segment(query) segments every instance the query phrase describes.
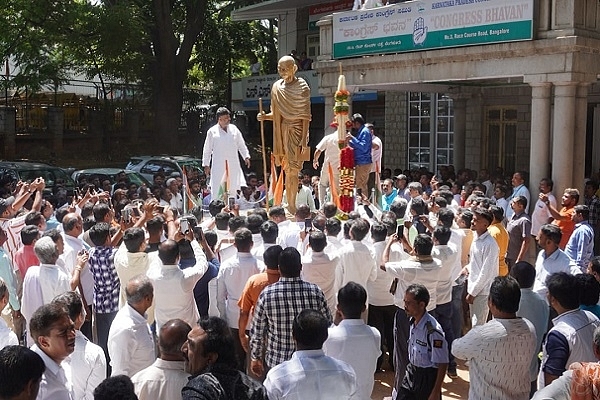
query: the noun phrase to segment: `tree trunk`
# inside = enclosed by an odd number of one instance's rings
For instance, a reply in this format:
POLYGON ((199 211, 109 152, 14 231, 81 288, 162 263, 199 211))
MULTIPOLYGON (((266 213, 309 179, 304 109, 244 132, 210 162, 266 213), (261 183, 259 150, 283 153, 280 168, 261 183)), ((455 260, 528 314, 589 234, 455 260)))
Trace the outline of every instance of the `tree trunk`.
POLYGON ((154 147, 164 152, 180 152, 178 144, 178 130, 180 122, 183 98, 182 79, 177 78, 175 73, 167 73, 156 77, 157 82, 154 94, 153 108, 155 124, 153 128, 154 147))

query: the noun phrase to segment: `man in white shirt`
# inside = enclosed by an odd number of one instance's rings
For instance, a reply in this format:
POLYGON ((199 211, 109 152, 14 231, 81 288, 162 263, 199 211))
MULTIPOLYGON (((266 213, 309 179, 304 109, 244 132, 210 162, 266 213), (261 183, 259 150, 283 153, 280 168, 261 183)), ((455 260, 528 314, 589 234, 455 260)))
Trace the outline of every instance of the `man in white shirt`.
POLYGON ((217 305, 221 318, 225 319, 231 329, 234 340, 238 362, 238 368, 242 371, 245 365, 246 354, 241 344, 239 337, 238 325, 240 309, 238 303, 246 283, 251 276, 260 272, 264 269, 264 265, 257 260, 250 252, 253 244, 251 232, 246 228, 241 228, 236 231, 234 241, 234 245, 237 250, 237 255, 221 264, 217 278, 217 305))
POLYGON ((269 213, 269 218, 278 225, 278 244, 280 244, 282 248, 292 247, 296 248, 299 241, 300 228, 296 223, 287 219, 285 209, 280 206, 275 206, 270 208, 269 213))
POLYGON ((262 223, 260 229, 261 241, 263 242, 257 246, 253 245, 251 252, 251 254, 259 260, 263 262, 263 256, 265 251, 270 247, 277 245, 277 242, 279 229, 276 223, 270 220, 262 223))
MULTIPOLYGON (((548 208, 542 200, 538 198, 531 216, 531 235, 536 239, 542 226, 552 222, 552 216, 548 208)), ((552 180, 548 178, 543 178, 539 184, 539 189, 540 193, 546 194, 550 203, 554 209, 558 208, 555 196, 552 194, 553 184, 552 180)))
MULTIPOLYGON (((547 302, 536 293, 532 289, 535 279, 535 268, 526 261, 516 263, 512 269, 511 267, 510 275, 516 279, 520 286, 521 296, 517 316, 528 320, 533 324, 536 334, 536 349, 541 349, 542 341, 548 329, 549 308, 547 302)), ((538 353, 534 352, 530 365, 529 373, 531 385, 530 396, 533 396, 537 389, 537 379, 539 367, 539 362, 538 353)))
POLYGON ((325 226, 325 232, 327 236, 327 240, 328 244, 324 251, 327 253, 331 254, 339 252, 343 246, 343 245, 338 236, 342 230, 342 225, 340 220, 334 217, 327 219, 325 226))
POLYGON ((381 336, 377 329, 366 324, 361 318, 361 313, 366 310, 367 291, 360 285, 354 282, 350 282, 338 291, 338 300, 336 316, 333 321, 341 319, 337 326, 329 328, 329 335, 322 348, 325 354, 347 363, 354 369, 357 379, 357 387, 356 399, 369 399, 373 390, 374 382, 374 375, 378 358, 380 354, 381 336))
POLYGON ((322 206, 325 202, 327 190, 331 185, 329 177, 329 165, 331 167, 334 183, 336 186, 337 191, 339 194, 339 177, 340 151, 338 143, 338 138, 337 129, 334 131, 324 136, 322 140, 317 144, 313 159, 313 167, 316 171, 319 166, 319 158, 322 152, 324 155, 323 164, 320 172, 319 189, 319 202, 322 206))
POLYGON ((326 317, 318 311, 310 309, 305 309, 298 314, 293 323, 292 336, 297 348, 291 359, 275 366, 268 372, 264 383, 269 400, 287 399, 291 400, 310 399, 346 399, 357 398, 357 377, 352 367, 346 363, 325 355, 322 346, 328 336, 328 327, 329 323, 326 317))
POLYGON ((208 264, 204 252, 193 236, 193 232, 190 228, 185 235, 179 231, 174 238, 181 240, 189 240, 192 248, 195 260, 195 266, 181 270, 178 266, 180 257, 178 241, 168 239, 160 244, 158 254, 161 263, 158 268, 151 268, 147 274, 150 279, 155 290, 155 318, 157 325, 157 331, 167 321, 174 318, 179 318, 191 325, 196 323, 199 318, 199 312, 192 292, 196 284, 207 270, 208 264))
POLYGON ((7 393, 14 394, 10 399, 23 399, 32 400, 37 397, 39 390, 39 384, 46 368, 43 359, 37 354, 28 348, 17 345, 10 345, 0 350, 0 376, 2 376, 2 380, 0 380, 0 393, 7 393))
POLYGON ((71 382, 72 380, 75 399, 89 400, 93 399, 93 393, 95 389, 107 376, 107 369, 106 358, 103 349, 99 346, 89 341, 83 334, 80 329, 85 319, 86 313, 80 296, 77 292, 69 291, 55 298, 52 302, 63 306, 68 310, 70 319, 74 322, 76 331, 75 342, 75 350, 70 357, 70 365, 72 373, 71 382))
POLYGON ((565 272, 573 275, 580 274, 581 270, 577 266, 559 247, 562 236, 560 228, 553 224, 546 224, 541 227, 537 238, 538 244, 542 249, 539 253, 535 264, 536 272, 536 276, 533 288, 534 292, 547 301, 547 291, 546 282, 548 277, 553 274, 559 272, 565 272))
MULTIPOLYGON (((393 370, 394 326, 395 315, 398 309, 394 301, 394 296, 390 291, 395 278, 392 275, 380 268, 378 268, 376 280, 367 282, 367 290, 369 301, 369 310, 367 323, 378 330, 382 338, 381 343, 381 355, 378 359, 377 364, 377 370, 380 369, 383 363, 386 349, 389 354, 388 362, 389 368, 393 370)), ((383 265, 382 258, 387 242, 397 230, 397 225, 395 213, 387 212, 382 215, 381 223, 376 222, 371 225, 371 239, 373 242, 372 246, 378 267, 383 265)), ((400 261, 409 257, 399 245, 397 251, 391 251, 393 261, 400 261)))
POLYGON ((374 281, 377 277, 377 264, 373 253, 362 241, 369 232, 370 226, 368 221, 362 218, 355 219, 350 229, 351 241, 344 246, 338 253, 340 261, 336 276, 336 287, 341 288, 352 280, 366 288, 368 281, 374 281))
POLYGON ((464 336, 454 341, 452 352, 457 358, 469 360, 470 380, 469 398, 476 399, 525 400, 529 399, 530 390, 529 369, 532 357, 536 351, 536 335, 534 326, 527 320, 517 316, 521 294, 518 282, 510 276, 497 276, 492 282, 489 293, 489 308, 494 318, 490 321, 480 326, 476 326, 464 336))
MULTIPOLYGON (((83 234, 83 221, 81 216, 76 213, 68 213, 62 220, 64 247, 63 253, 58 258, 63 261, 67 273, 71 275, 73 271, 77 266, 77 256, 80 251, 90 249, 79 236, 83 234)), ((88 306, 86 312, 90 313, 88 320, 84 322, 81 331, 88 339, 92 339, 91 314, 91 308, 93 300, 94 282, 94 278, 87 263, 86 263, 80 273, 80 286, 83 291, 82 295, 86 306, 88 306)))
POLYGON ((491 283, 498 274, 499 256, 499 248, 497 243, 487 230, 488 226, 493 222, 493 214, 488 210, 482 208, 478 208, 473 211, 473 216, 471 229, 478 235, 473 241, 470 249, 469 264, 465 267, 468 273, 466 302, 471 305, 470 310, 472 322, 472 326, 482 325, 486 322, 489 311, 487 300, 491 283))
POLYGON ((135 374, 132 378, 136 394, 139 400, 153 400, 157 399, 166 400, 176 400, 181 399, 181 390, 187 383, 190 375, 185 370, 185 358, 182 351, 182 347, 186 340, 191 328, 187 323, 179 319, 168 320, 161 328, 158 337, 159 356, 152 365, 135 374))
MULTIPOLYGON (((377 191, 381 191, 381 188, 376 188, 375 186, 378 180, 376 176, 381 174, 382 167, 381 163, 382 155, 383 148, 381 139, 375 135, 374 129, 374 125, 371 123, 366 123, 365 125, 369 130, 371 134, 372 138, 371 151, 372 165, 369 176, 368 185, 370 191, 373 187, 377 191)), ((393 180, 392 183, 391 188, 393 188, 393 180)))
MULTIPOLYGON (((410 334, 409 318, 404 308, 404 296, 408 287, 414 283, 419 283, 425 286, 430 294, 430 299, 427 303, 426 308, 427 312, 435 310, 437 299, 437 288, 441 266, 441 261, 431 256, 433 245, 432 238, 425 234, 420 234, 415 238, 414 247, 415 255, 406 260, 398 261, 390 261, 390 250, 393 244, 398 243, 399 239, 395 234, 387 244, 382 257, 383 268, 394 277, 398 278, 397 288, 395 288, 395 304, 400 307, 396 313, 395 322, 395 340, 394 345, 395 387, 398 391, 406 374, 406 369, 409 362, 408 345, 410 334)), ((413 251, 403 235, 400 239, 404 248, 413 251)))
MULTIPOLYGON (((16 335, 8 326, 4 319, 0 317, 0 349, 10 345, 18 345, 19 343, 18 339, 16 335)), ((6 284, 2 278, 0 278, 0 310, 4 310, 9 301, 9 293, 8 288, 6 284)))
POLYGON ((325 234, 320 231, 314 231, 309 233, 309 245, 311 250, 306 255, 302 257, 302 278, 306 281, 317 285, 323 292, 332 315, 336 312, 336 290, 335 281, 339 258, 336 254, 329 254, 324 252, 327 242, 325 234))
POLYGON ((146 319, 146 312, 152 303, 154 289, 149 278, 140 275, 131 279, 127 284, 126 290, 127 304, 119 310, 110 328, 108 340, 108 349, 113 376, 122 374, 131 377, 136 373, 151 365, 156 360, 154 340, 146 319))
POLYGON ((74 352, 76 332, 74 322, 69 318, 68 311, 64 306, 56 303, 44 304, 34 312, 29 322, 30 331, 35 343, 31 349, 43 359, 46 369, 39 385, 38 400, 74 400, 73 385, 71 379, 71 371, 69 363, 64 361, 74 352))
POLYGON ((34 250, 40 262, 40 266, 33 266, 28 269, 23 282, 22 314, 29 323, 33 314, 40 306, 50 303, 53 298, 71 289, 69 277, 56 265, 59 256, 57 247, 53 240, 49 237, 42 237, 34 244, 34 250))

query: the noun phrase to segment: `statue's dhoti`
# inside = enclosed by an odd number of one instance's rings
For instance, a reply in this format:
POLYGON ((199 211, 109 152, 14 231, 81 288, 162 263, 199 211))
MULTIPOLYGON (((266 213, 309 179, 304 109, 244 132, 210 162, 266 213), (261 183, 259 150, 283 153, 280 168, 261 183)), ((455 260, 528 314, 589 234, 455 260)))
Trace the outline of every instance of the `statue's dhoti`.
POLYGON ((288 204, 288 208, 291 213, 295 213, 296 209, 295 201, 298 190, 298 174, 303 166, 303 162, 309 159, 310 155, 310 149, 307 145, 307 132, 303 130, 307 129, 307 121, 298 119, 294 120, 288 120, 286 119, 281 121, 282 146, 284 151, 282 158, 282 164, 285 174, 286 199, 288 204))

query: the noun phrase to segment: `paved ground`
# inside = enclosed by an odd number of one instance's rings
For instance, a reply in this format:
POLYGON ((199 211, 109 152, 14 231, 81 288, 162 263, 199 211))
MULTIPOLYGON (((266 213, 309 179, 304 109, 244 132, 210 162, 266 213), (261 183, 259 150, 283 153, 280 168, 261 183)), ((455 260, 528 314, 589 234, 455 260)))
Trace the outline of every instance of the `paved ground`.
MULTIPOLYGON (((443 400, 458 399, 468 399, 469 381, 469 373, 462 360, 457 360, 457 370, 459 377, 455 379, 451 379, 446 376, 442 390, 442 396, 443 400)), ((375 373, 375 384, 372 396, 372 400, 391 400, 391 393, 393 385, 394 372, 388 371, 375 373)))

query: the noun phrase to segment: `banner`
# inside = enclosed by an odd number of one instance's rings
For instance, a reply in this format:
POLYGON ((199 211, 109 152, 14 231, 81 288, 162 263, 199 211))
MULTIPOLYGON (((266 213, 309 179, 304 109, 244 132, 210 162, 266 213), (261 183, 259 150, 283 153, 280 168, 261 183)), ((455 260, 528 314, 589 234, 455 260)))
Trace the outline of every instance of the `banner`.
POLYGON ((395 53, 512 41, 529 40, 533 39, 533 0, 426 0, 401 3, 372 9, 337 13, 333 14, 333 58, 340 58, 374 54, 395 53))

